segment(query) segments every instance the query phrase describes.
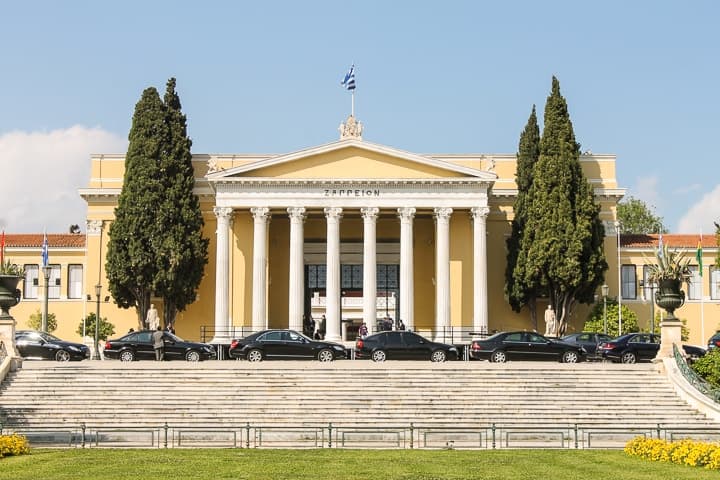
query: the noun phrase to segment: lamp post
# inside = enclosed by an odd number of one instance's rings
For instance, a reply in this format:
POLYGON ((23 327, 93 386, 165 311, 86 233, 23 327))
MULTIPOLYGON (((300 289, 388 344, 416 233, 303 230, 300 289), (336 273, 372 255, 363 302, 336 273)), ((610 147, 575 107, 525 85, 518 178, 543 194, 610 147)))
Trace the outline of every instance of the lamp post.
POLYGON ((99 350, 98 347, 99 339, 100 317, 100 299, 102 286, 99 283, 95 285, 96 303, 96 319, 94 333, 94 347, 93 360, 100 360, 99 350))
POLYGON ((44 265, 42 268, 45 283, 44 284, 44 293, 43 308, 41 322, 41 330, 46 333, 48 329, 48 308, 49 288, 50 268, 48 265, 44 265))
POLYGON ((606 302, 609 291, 609 287, 606 283, 601 286, 601 290, 603 298, 603 319, 604 329, 603 333, 607 335, 607 304, 606 302))
POLYGON ((655 306, 654 297, 654 289, 656 288, 656 284, 653 282, 649 282, 649 286, 651 291, 650 304, 651 302, 651 323, 650 321, 651 329, 651 333, 655 334, 654 309, 654 304, 655 306))
POLYGON ((618 335, 622 335, 622 286, 621 257, 620 248, 621 244, 620 237, 621 234, 620 227, 621 226, 619 221, 615 221, 614 225, 615 225, 617 236, 617 257, 618 279, 618 335))

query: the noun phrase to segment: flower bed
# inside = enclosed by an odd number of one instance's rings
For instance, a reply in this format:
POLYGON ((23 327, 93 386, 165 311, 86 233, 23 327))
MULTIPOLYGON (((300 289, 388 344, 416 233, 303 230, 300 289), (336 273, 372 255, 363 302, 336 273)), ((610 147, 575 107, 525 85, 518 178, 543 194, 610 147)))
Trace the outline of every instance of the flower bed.
POLYGON ((690 440, 683 440, 672 442, 664 440, 641 437, 637 437, 627 443, 624 449, 625 453, 631 456, 636 456, 648 460, 673 463, 683 465, 703 467, 707 469, 720 470, 720 444, 714 443, 699 442, 690 440))
POLYGON ((30 450, 28 440, 23 436, 15 434, 9 435, 0 435, 0 459, 6 456, 27 454, 30 450))

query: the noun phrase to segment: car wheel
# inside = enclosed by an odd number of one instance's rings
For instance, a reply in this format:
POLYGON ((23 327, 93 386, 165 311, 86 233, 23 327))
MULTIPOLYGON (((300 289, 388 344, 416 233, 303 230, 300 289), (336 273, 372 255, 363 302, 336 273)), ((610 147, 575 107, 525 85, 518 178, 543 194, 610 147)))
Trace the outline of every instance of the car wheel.
POLYGON ((637 358, 634 352, 628 351, 629 352, 624 352, 621 357, 622 364, 623 363, 628 364, 632 364, 636 363, 637 359, 637 358))
POLYGON ((60 350, 56 352, 55 356, 55 360, 59 362, 68 362, 70 359, 70 355, 67 351, 63 350, 60 350))
POLYGON ((185 357, 188 362, 198 362, 200 359, 200 355, 198 351, 192 350, 188 352, 187 352, 185 356, 185 357))
POLYGON ((317 357, 318 361, 323 362, 330 362, 334 360, 333 352, 328 349, 324 349, 319 352, 317 357))
POLYGON ((262 352, 257 349, 253 349, 248 352, 246 357, 248 362, 258 362, 262 361, 263 357, 262 352))
POLYGON ((377 350, 372 353, 371 357, 374 362, 383 362, 387 359, 386 354, 383 350, 377 350))
POLYGON ((447 358, 447 356, 445 352, 441 350, 437 350, 433 352, 432 352, 430 360, 433 362, 445 362, 447 358))
POLYGON ((561 359, 563 363, 578 363, 579 359, 579 356, 577 352, 573 351, 567 351, 565 352, 564 352, 561 359))
POLYGON ((490 358, 490 361, 493 362, 499 363, 503 363, 507 361, 507 357, 505 352, 501 350, 500 350, 493 352, 490 358))
POLYGON ((134 353, 130 350, 125 350, 120 353, 119 358, 122 361, 126 362, 130 362, 134 361, 135 357, 134 353))

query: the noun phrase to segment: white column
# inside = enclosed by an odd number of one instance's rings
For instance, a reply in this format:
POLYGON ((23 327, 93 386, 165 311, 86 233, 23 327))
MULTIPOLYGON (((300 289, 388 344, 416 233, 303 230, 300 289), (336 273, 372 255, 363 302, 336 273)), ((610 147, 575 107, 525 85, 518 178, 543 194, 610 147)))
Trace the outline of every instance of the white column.
POLYGON ((471 209, 471 214, 473 221, 473 306, 473 331, 488 334, 488 301, 487 278, 487 253, 486 222, 489 211, 489 207, 476 207, 471 209))
POLYGON ((304 232, 303 225, 305 218, 306 209, 302 207, 291 207, 287 209, 290 219, 290 252, 289 275, 289 316, 288 327, 299 332, 303 332, 304 296, 304 259, 303 255, 304 237, 304 232))
POLYGON ((215 214, 217 223, 216 232, 216 242, 217 250, 216 254, 215 319, 215 331, 214 336, 210 343, 227 343, 231 335, 231 320, 229 314, 229 232, 230 221, 233 213, 233 209, 229 207, 213 207, 213 213, 215 214))
POLYGON ((253 262, 252 311, 252 327, 253 331, 259 331, 267 328, 267 231, 267 227, 270 217, 269 208, 265 207, 254 207, 250 209, 253 216, 254 222, 253 262))
POLYGON ((398 208, 398 214, 401 223, 400 236, 400 318, 409 330, 414 330, 414 281, 413 248, 413 220, 417 209, 410 207, 398 208))
POLYGON ((339 226, 342 215, 342 208, 336 207, 324 208, 327 224, 327 264, 326 269, 327 273, 326 284, 326 331, 325 338, 330 341, 341 341, 340 328, 341 316, 340 305, 340 235, 339 226))
POLYGON ((369 207, 365 208, 361 208, 364 228, 363 237, 364 242, 363 249, 363 320, 366 324, 370 334, 374 333, 377 317, 377 296, 376 273, 376 225, 379 209, 375 207, 369 207))
POLYGON ((449 225, 452 208, 434 208, 434 215, 436 227, 436 337, 444 341, 450 341, 444 337, 449 333, 450 319, 450 279, 449 246, 449 225))

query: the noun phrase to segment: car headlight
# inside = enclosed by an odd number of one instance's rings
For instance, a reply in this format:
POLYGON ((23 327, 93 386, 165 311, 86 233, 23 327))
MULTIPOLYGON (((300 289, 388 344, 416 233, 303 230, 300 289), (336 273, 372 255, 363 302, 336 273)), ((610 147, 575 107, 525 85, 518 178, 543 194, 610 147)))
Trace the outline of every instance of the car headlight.
POLYGON ((337 351, 343 351, 346 349, 342 346, 338 345, 333 345, 333 349, 337 351))
POLYGON ((457 352, 457 348, 456 347, 452 347, 448 349, 450 350, 448 351, 457 352))
POLYGON ((80 350, 80 348, 75 346, 67 346, 66 348, 69 350, 76 352, 79 352, 80 350))

